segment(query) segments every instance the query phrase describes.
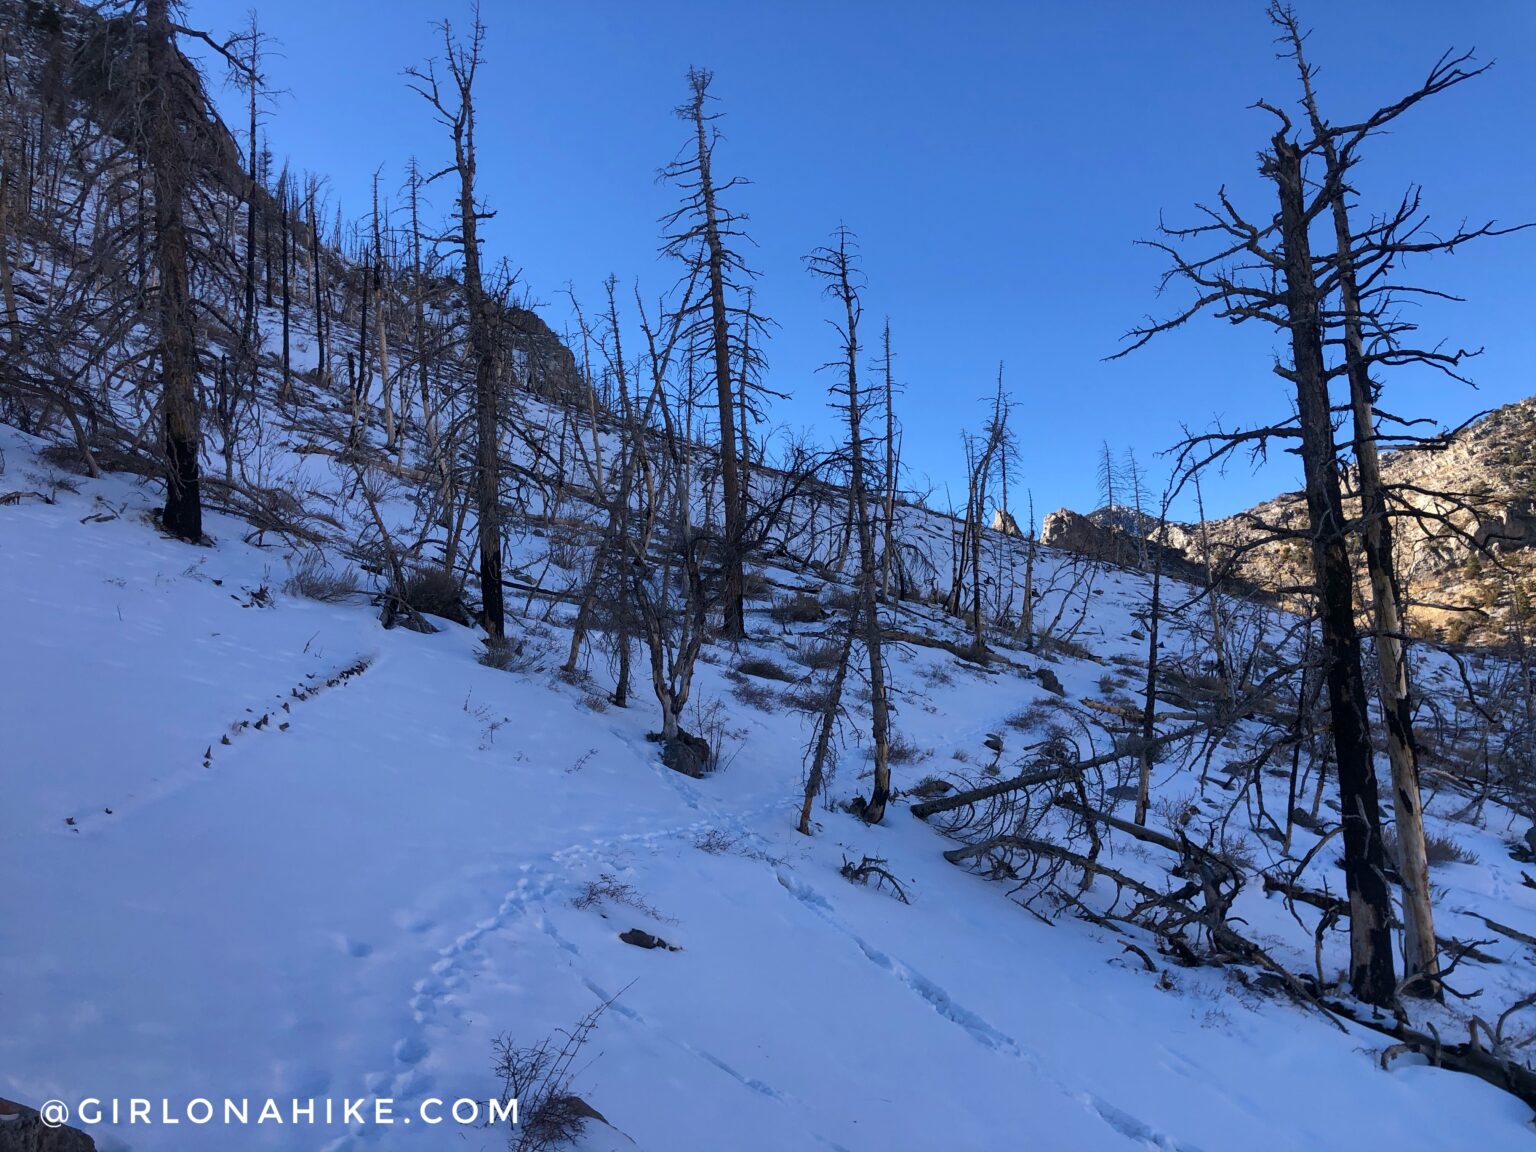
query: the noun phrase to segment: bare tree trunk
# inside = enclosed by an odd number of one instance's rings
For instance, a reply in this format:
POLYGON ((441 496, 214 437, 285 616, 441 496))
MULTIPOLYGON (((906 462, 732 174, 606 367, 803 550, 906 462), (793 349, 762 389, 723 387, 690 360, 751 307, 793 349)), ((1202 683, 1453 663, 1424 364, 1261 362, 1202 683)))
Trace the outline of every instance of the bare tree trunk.
POLYGON ((327 387, 330 382, 330 372, 327 339, 328 326, 326 317, 321 236, 316 203, 317 190, 316 183, 311 178, 308 190, 308 215, 311 233, 311 244, 313 305, 317 343, 317 377, 320 387, 327 387))
POLYGON ((1037 546, 1036 526, 1032 492, 1030 490, 1028 503, 1029 517, 1029 533, 1026 546, 1025 580, 1019 626, 1019 634, 1023 637, 1026 651, 1033 652, 1035 645, 1034 594, 1034 574, 1037 546))
MULTIPOLYGON (((1164 549, 1158 546, 1154 563, 1148 630, 1147 666, 1139 759, 1139 772, 1134 823, 1145 826, 1150 797, 1150 781, 1155 745, 1155 716, 1158 682, 1158 658, 1164 549)), ((1165 499, 1159 522, 1158 542, 1161 546, 1166 526, 1167 503, 1165 499)))
POLYGON ((1320 113, 1303 51, 1303 39, 1289 12, 1277 20, 1289 36, 1303 87, 1303 101, 1326 163, 1327 194, 1334 230, 1345 355, 1362 512, 1361 534, 1372 599, 1380 702, 1392 775, 1399 871, 1402 878, 1405 991, 1437 998, 1441 995, 1418 769, 1418 753, 1412 725, 1412 703, 1401 613, 1402 593, 1396 576, 1392 537, 1376 439, 1373 386, 1365 356, 1359 285, 1345 196, 1347 171, 1333 136, 1320 113))
POLYGON ((375 308, 375 323, 382 393, 382 401, 386 451, 394 450, 396 442, 393 390, 390 378, 387 327, 388 294, 384 277, 385 265, 378 193, 378 172, 373 179, 372 208, 372 277, 376 299, 375 308))
POLYGON ((895 443, 894 394, 893 367, 889 320, 887 317, 882 332, 885 423, 885 470, 884 481, 885 493, 883 527, 884 538, 881 565, 881 595, 889 601, 891 594, 891 577, 895 554, 895 509, 898 479, 895 443))
POLYGON ((290 270, 293 249, 290 226, 288 177, 285 169, 279 185, 281 245, 282 380, 279 399, 280 403, 286 403, 290 397, 292 382, 291 347, 291 309, 290 270))
POLYGON ((173 78, 180 67, 167 0, 149 0, 147 11, 147 70, 157 89, 144 106, 149 122, 147 146, 155 196, 156 251, 159 276, 158 311, 162 389, 160 397, 167 471, 167 491, 161 522, 170 533, 193 543, 201 541, 200 461, 201 431, 198 395, 198 360, 189 284, 187 241, 183 213, 187 161, 176 117, 178 104, 170 97, 173 78))
POLYGON ((1229 705, 1235 702, 1236 687, 1230 674, 1225 651, 1225 627, 1220 608, 1220 590, 1214 567, 1208 524, 1203 503, 1203 492, 1197 475, 1194 481, 1200 527, 1208 606, 1212 629, 1212 650, 1218 674, 1224 686, 1229 705))
POLYGON ((741 374, 737 393, 739 477, 743 522, 747 509, 747 503, 750 499, 752 458, 749 430, 749 383, 752 370, 752 320, 752 293, 749 287, 746 297, 746 306, 742 321, 741 339, 742 343, 741 360, 741 374))
POLYGON ((1400 612, 1401 594, 1395 570, 1392 535, 1376 440, 1372 382, 1364 362, 1359 297, 1350 249, 1351 240, 1341 184, 1335 182, 1332 203, 1336 234, 1354 438, 1362 512, 1364 552, 1372 593, 1380 702, 1392 775, 1399 871, 1402 878, 1405 991, 1440 998, 1439 969, 1418 771, 1418 752, 1413 730, 1411 688, 1404 646, 1405 630, 1400 612))
POLYGON ((720 440, 720 450, 726 542, 725 592, 723 599, 724 633, 735 639, 745 635, 744 608, 744 572, 742 552, 745 507, 741 490, 735 426, 728 315, 725 292, 726 253, 721 232, 705 106, 710 78, 708 73, 694 70, 688 75, 693 94, 690 107, 697 138, 697 172, 704 219, 703 233, 710 326, 720 440))
POLYGON ((454 92, 445 99, 433 70, 411 70, 415 90, 426 98, 450 132, 454 147, 454 170, 458 177, 457 217, 470 342, 475 363, 476 491, 478 548, 484 626, 492 641, 505 638, 505 610, 502 577, 496 326, 496 303, 483 288, 477 225, 482 213, 476 203, 476 159, 473 81, 483 58, 484 28, 476 15, 468 45, 457 44, 446 21, 442 26, 447 61, 454 92))
POLYGON ((839 651, 839 657, 816 720, 816 731, 797 828, 802 835, 811 835, 810 821, 814 802, 825 786, 827 767, 834 753, 833 739, 841 709, 841 703, 858 623, 859 609, 857 605, 850 607, 839 651))
POLYGON ((1301 150, 1281 132, 1275 134, 1268 172, 1277 184, 1284 244, 1286 298, 1293 357, 1291 377, 1296 388, 1314 567, 1344 832, 1346 884, 1351 914, 1351 984, 1356 997, 1377 1005, 1389 1005, 1397 995, 1390 928, 1391 904, 1388 892, 1359 636, 1354 617, 1352 567, 1347 545, 1347 527, 1338 472, 1322 346, 1321 315, 1308 230, 1301 150))
POLYGON ((0 150, 0 297, 3 301, 8 330, 7 343, 12 354, 20 351, 22 337, 19 316, 13 284, 12 261, 10 253, 10 211, 12 163, 4 152, 0 150))
POLYGON ((259 355, 259 332, 256 305, 256 223, 258 195, 260 190, 257 148, 259 75, 261 38, 253 14, 251 19, 249 71, 246 77, 248 89, 248 157, 245 249, 243 274, 244 304, 241 333, 241 371, 249 371, 249 386, 253 396, 256 390, 259 355))
POLYGON ((874 750, 874 777, 871 797, 863 808, 863 820, 876 825, 883 820, 891 790, 889 759, 889 717, 877 592, 877 573, 862 424, 863 399, 858 378, 858 325, 862 311, 856 284, 850 233, 844 228, 838 230, 836 247, 822 248, 810 258, 812 270, 827 279, 829 290, 844 306, 845 397, 849 427, 850 483, 859 555, 858 592, 871 695, 871 725, 874 750))

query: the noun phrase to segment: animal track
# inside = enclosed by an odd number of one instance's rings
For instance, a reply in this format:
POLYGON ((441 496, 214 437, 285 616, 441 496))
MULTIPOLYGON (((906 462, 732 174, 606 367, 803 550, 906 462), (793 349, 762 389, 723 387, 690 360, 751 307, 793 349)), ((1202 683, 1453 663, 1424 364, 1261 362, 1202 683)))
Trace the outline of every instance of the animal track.
POLYGON ((960 1005, 945 989, 900 960, 873 946, 837 916, 831 902, 811 885, 780 868, 773 869, 779 884, 803 906, 848 938, 871 964, 892 976, 941 1016, 966 1031, 979 1045, 1024 1063, 1039 1080, 1089 1108, 1114 1130, 1131 1139, 1168 1152, 1201 1152, 1198 1147, 1181 1142, 1090 1092, 1074 1089, 1050 1075, 1040 1057, 974 1012, 960 1005))

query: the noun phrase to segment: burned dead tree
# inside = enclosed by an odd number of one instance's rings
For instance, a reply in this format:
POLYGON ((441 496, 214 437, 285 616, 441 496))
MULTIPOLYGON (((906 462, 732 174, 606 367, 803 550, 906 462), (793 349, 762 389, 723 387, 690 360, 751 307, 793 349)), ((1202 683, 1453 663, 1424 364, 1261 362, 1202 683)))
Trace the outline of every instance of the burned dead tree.
POLYGON ((158 275, 158 334, 161 383, 161 405, 166 473, 166 498, 161 518, 165 530, 193 544, 202 540, 202 506, 200 482, 201 416, 198 388, 199 371, 184 206, 190 163, 179 113, 201 100, 201 93, 189 90, 186 66, 177 49, 168 0, 149 0, 146 10, 147 61, 146 82, 151 87, 143 101, 145 155, 151 175, 155 207, 155 259, 158 275))
POLYGON ((864 422, 871 397, 861 388, 857 362, 861 351, 858 328, 862 316, 861 287, 853 236, 846 227, 839 227, 831 244, 814 250, 805 260, 812 274, 825 281, 828 294, 841 306, 842 317, 831 322, 841 341, 842 358, 829 364, 842 378, 831 389, 848 423, 847 453, 850 500, 859 552, 856 585, 871 697, 871 732, 874 760, 873 792, 860 813, 869 824, 882 822, 891 791, 889 756, 889 714, 878 599, 878 570, 875 552, 874 500, 878 497, 875 472, 868 458, 864 422))
POLYGON ((1274 368, 1294 389, 1297 416, 1279 425, 1210 437, 1213 449, 1196 463, 1202 466, 1248 444, 1279 438, 1297 441, 1302 459, 1312 566, 1312 591, 1318 603, 1345 840, 1345 867, 1351 914, 1351 982, 1356 995, 1370 1003, 1389 1004, 1396 996, 1396 981, 1390 934, 1391 904, 1384 873, 1385 861, 1349 548, 1349 522, 1340 485, 1324 351, 1323 304, 1307 227, 1318 209, 1310 203, 1303 173, 1305 147, 1292 139, 1285 119, 1261 159, 1261 172, 1275 187, 1279 208, 1263 226, 1250 224, 1223 192, 1217 208, 1201 207, 1206 222, 1184 229, 1164 229, 1165 240, 1148 242, 1171 260, 1164 284, 1186 281, 1194 286, 1198 299, 1172 318, 1133 329, 1119 358, 1205 311, 1233 322, 1259 320, 1289 335, 1291 362, 1274 368), (1213 254, 1185 257, 1181 242, 1217 240, 1213 254))
POLYGON ((448 21, 440 25, 448 75, 441 83, 434 64, 408 70, 411 88, 427 102, 439 124, 447 129, 453 148, 453 164, 429 176, 427 182, 451 175, 457 180, 454 215, 458 229, 443 239, 458 249, 474 370, 476 516, 483 625, 494 642, 505 638, 505 609, 503 585, 498 412, 499 382, 496 298, 486 289, 481 266, 479 223, 493 216, 477 200, 474 82, 483 58, 485 30, 476 10, 468 42, 456 40, 448 21))
POLYGON ((1467 352, 1407 347, 1403 338, 1414 329, 1395 314, 1398 299, 1430 291, 1395 283, 1387 277, 1404 255, 1448 252, 1473 239, 1513 231, 1487 225, 1442 236, 1423 233, 1416 192, 1411 192, 1394 211, 1358 229, 1350 221, 1351 171, 1359 161, 1361 145, 1419 103, 1483 74, 1489 66, 1473 67, 1470 54, 1443 54, 1416 90, 1355 124, 1333 125, 1321 113, 1314 73, 1304 54, 1305 37, 1289 4, 1271 3, 1268 16, 1281 32, 1282 56, 1295 62, 1311 138, 1307 150, 1320 161, 1323 186, 1307 210, 1331 221, 1335 248, 1327 274, 1336 302, 1325 319, 1340 356, 1328 373, 1347 382, 1360 516, 1358 531, 1369 583, 1379 700, 1390 767, 1403 900, 1405 992, 1439 996, 1438 966, 1419 782, 1419 754, 1414 732, 1403 591, 1396 572, 1390 494, 1382 478, 1379 444, 1384 438, 1376 408, 1382 385, 1372 370, 1416 364, 1433 367, 1461 381, 1457 368, 1467 352))
POLYGON ((707 354, 714 382, 726 546, 729 555, 722 604, 725 634, 736 639, 745 635, 744 596, 744 541, 751 494, 743 486, 738 421, 751 405, 745 394, 737 405, 737 379, 732 366, 738 359, 742 366, 740 385, 744 391, 752 379, 760 352, 753 338, 764 323, 751 307, 750 296, 744 306, 733 301, 754 275, 734 245, 742 236, 745 217, 726 208, 721 197, 745 182, 739 176, 720 181, 714 167, 714 153, 720 137, 714 125, 720 114, 710 111, 712 72, 694 67, 688 73, 689 99, 674 111, 691 129, 690 141, 675 160, 662 170, 661 177, 676 184, 684 193, 684 203, 663 220, 665 252, 684 261, 688 279, 698 276, 703 286, 698 300, 690 306, 689 340, 697 340, 707 354), (740 340, 741 357, 733 356, 733 324, 740 340))

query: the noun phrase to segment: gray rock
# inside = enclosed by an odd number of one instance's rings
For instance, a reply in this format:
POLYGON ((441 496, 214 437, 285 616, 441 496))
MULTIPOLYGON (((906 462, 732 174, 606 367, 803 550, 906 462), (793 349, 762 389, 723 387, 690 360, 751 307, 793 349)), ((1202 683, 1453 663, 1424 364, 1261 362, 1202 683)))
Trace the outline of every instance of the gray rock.
POLYGON ((680 947, 672 944, 659 937, 640 929, 629 929, 619 935, 620 940, 633 946, 646 949, 660 949, 670 951, 681 951, 680 947))
POLYGON ((1066 692, 1058 677, 1054 671, 1048 668, 1042 667, 1035 671, 1034 676, 1038 683, 1046 690, 1060 696, 1065 696, 1066 692))
POLYGON ((92 1137, 77 1128, 67 1126, 51 1127, 45 1124, 36 1110, 0 1097, 0 1152, 95 1152, 96 1146, 92 1137))
POLYGON ((671 769, 692 778, 699 778, 705 775, 713 752, 706 740, 680 729, 675 738, 662 741, 662 762, 671 769))

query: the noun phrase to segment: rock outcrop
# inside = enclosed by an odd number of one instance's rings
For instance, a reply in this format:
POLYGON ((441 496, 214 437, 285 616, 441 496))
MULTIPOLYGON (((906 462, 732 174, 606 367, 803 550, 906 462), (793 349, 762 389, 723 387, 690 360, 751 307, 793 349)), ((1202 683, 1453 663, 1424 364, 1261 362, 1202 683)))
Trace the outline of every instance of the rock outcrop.
MULTIPOLYGON (((1409 595, 1409 627, 1421 635, 1458 643, 1497 644, 1505 642, 1513 625, 1536 632, 1536 397, 1496 410, 1431 448, 1396 451, 1383 457, 1383 477, 1395 495, 1394 535, 1399 575, 1409 595)), ((1250 587, 1283 595, 1311 581, 1305 507, 1301 493, 1287 493, 1243 512, 1205 524, 1168 524, 1164 540, 1180 562, 1201 570, 1208 563, 1250 587)), ((1085 516, 1063 510, 1045 518, 1041 542, 1118 565, 1138 563, 1139 546, 1136 526, 1096 513, 1085 516)), ((1345 499, 1355 508, 1352 477, 1345 475, 1345 499)))

